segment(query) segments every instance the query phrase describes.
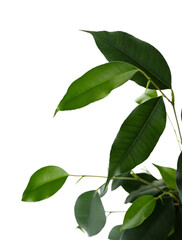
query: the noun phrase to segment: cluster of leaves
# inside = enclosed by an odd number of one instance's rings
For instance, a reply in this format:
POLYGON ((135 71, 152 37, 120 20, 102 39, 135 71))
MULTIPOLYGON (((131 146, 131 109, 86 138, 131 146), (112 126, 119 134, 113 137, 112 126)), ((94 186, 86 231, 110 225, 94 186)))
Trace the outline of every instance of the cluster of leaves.
MULTIPOLYGON (((125 215, 122 225, 115 226, 109 234, 109 239, 114 240, 163 240, 182 239, 182 153, 178 159, 177 170, 162 166, 154 165, 160 172, 162 179, 157 179, 149 173, 134 173, 133 169, 147 159, 155 147, 166 126, 166 111, 164 97, 172 106, 176 116, 174 94, 171 85, 171 74, 167 63, 164 58, 158 50, 149 44, 138 39, 129 34, 122 32, 103 32, 89 32, 93 36, 98 47, 109 62, 105 64, 93 68, 71 84, 65 95, 56 108, 55 115, 59 111, 71 110, 81 108, 105 97, 113 90, 122 85, 129 80, 131 80, 146 88, 145 92, 136 100, 139 105, 131 112, 121 126, 111 148, 110 154, 108 175, 105 184, 97 190, 88 191, 79 196, 75 204, 75 215, 79 228, 87 232, 90 237, 99 233, 105 225, 106 221, 106 215, 102 202, 102 198, 106 193, 110 182, 112 179, 112 190, 122 187, 129 194, 124 203, 132 203, 125 215), (171 101, 164 93, 164 89, 170 89, 172 94, 171 101)), ((63 185, 68 177, 73 176, 69 174, 61 168, 56 166, 48 166, 38 170, 32 176, 23 194, 22 201, 39 201, 48 198, 57 192, 63 185)), ((181 135, 177 117, 176 118, 180 137, 181 135)))

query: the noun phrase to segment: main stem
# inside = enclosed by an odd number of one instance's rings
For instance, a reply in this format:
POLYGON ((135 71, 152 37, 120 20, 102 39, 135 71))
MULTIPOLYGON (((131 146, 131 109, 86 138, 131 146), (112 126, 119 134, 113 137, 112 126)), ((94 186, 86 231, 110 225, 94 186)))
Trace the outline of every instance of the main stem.
MULTIPOLYGON (((153 187, 154 188, 155 188, 164 193, 165 191, 162 189, 143 179, 139 177, 135 174, 132 174, 136 176, 132 177, 113 177, 110 179, 115 180, 126 180, 139 181, 145 184, 153 187)), ((69 176, 75 177, 79 177, 81 179, 85 177, 89 177, 102 178, 108 178, 105 176, 89 175, 75 175, 69 174, 69 176)))

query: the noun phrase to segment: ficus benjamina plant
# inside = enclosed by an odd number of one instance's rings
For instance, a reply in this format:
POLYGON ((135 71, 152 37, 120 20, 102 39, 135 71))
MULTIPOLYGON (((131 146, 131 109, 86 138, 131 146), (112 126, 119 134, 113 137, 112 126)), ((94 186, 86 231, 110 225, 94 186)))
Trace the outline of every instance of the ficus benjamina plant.
POLYGON ((81 108, 104 98, 113 90, 121 86, 130 80, 144 88, 144 93, 135 100, 139 104, 129 115, 122 124, 115 139, 111 147, 109 159, 108 176, 76 175, 72 175, 68 173, 60 167, 56 166, 47 166, 40 169, 32 175, 23 194, 22 201, 33 202, 40 201, 50 197, 58 191, 65 183, 68 177, 76 177, 80 178, 91 177, 100 177, 105 178, 104 184, 95 190, 89 190, 80 195, 76 201, 74 209, 75 217, 79 228, 91 236, 98 234, 104 227, 106 222, 106 213, 103 206, 102 199, 107 192, 110 184, 112 192, 121 186, 128 194, 125 203, 132 203, 125 214, 123 222, 118 223, 118 225, 113 227, 108 235, 108 239, 113 240, 182 240, 182 153, 177 160, 177 169, 154 164, 161 176, 161 179, 157 179, 148 172, 135 173, 133 169, 138 165, 146 161, 158 142, 165 128, 167 116, 165 104, 169 102, 173 110, 176 122, 176 129, 172 124, 181 152, 182 137, 179 122, 176 111, 175 102, 175 95, 171 83, 171 73, 168 64, 160 52, 153 46, 127 33, 118 31, 114 32, 98 31, 100 32, 85 31, 93 36, 97 46, 109 63, 94 67, 72 83, 56 108, 54 116, 60 111, 73 110, 81 108), (165 90, 171 90, 171 97, 167 96, 165 90))

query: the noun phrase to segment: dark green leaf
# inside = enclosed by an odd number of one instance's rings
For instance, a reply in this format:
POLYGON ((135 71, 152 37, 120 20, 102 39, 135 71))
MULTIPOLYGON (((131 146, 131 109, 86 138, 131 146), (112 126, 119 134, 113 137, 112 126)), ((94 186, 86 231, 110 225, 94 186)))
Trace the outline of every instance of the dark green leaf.
POLYGON ((164 198, 162 203, 159 199, 157 202, 156 207, 150 217, 145 220, 141 225, 135 228, 124 230, 123 233, 122 237, 119 239, 124 240, 166 240, 168 235, 172 228, 174 224, 175 208, 174 209, 173 199, 171 198, 164 198))
POLYGON ((75 207, 75 215, 77 222, 81 228, 82 228, 87 232, 89 236, 92 236, 97 234, 101 231, 104 226, 106 222, 106 218, 105 213, 99 194, 94 191, 88 191, 90 192, 86 192, 79 196, 76 202, 75 207))
MULTIPOLYGON (((131 192, 128 196, 125 201, 125 203, 129 203, 129 202, 131 203, 137 199, 138 198, 144 195, 148 195, 157 196, 162 193, 161 192, 161 191, 151 186, 147 185, 144 185, 140 187, 136 190, 131 192)), ((165 189, 166 187, 165 183, 161 180, 156 180, 152 182, 150 182, 154 185, 162 189, 165 189)))
POLYGON ((168 187, 169 188, 173 188, 171 189, 177 190, 176 188, 176 184, 175 180, 176 170, 172 168, 165 167, 159 166, 155 164, 153 164, 159 171, 164 181, 168 187))
MULTIPOLYGON (((174 234, 173 233, 172 235, 171 235, 166 239, 168 240, 178 240, 176 239, 175 238, 174 234)), ((180 238, 179 240, 181 240, 180 238)))
POLYGON ((41 168, 32 175, 26 188, 23 194, 22 201, 26 201, 33 202, 42 200, 48 198, 54 194, 62 187, 66 180, 69 175, 68 174, 68 173, 61 168, 56 166, 49 166, 41 168))
POLYGON ((182 238, 182 206, 180 205, 181 206, 177 206, 176 209, 176 215, 174 228, 174 232, 173 236, 174 234, 174 239, 177 240, 181 240, 182 238))
POLYGON ((177 165, 176 178, 176 182, 177 188, 179 195, 181 203, 182 203, 182 151, 181 154, 179 156, 177 165))
POLYGON ((111 240, 121 240, 123 234, 124 233, 120 231, 121 225, 116 225, 118 226, 113 227, 109 234, 109 237, 107 237, 111 240))
POLYGON ((156 90, 148 89, 134 101, 137 101, 135 102, 139 104, 144 103, 144 102, 153 98, 155 98, 159 95, 157 95, 157 91, 156 90))
POLYGON ((153 196, 149 195, 145 195, 135 200, 131 206, 130 206, 125 215, 123 223, 120 230, 130 229, 140 225, 141 224, 151 215, 154 209, 156 204, 156 200, 153 196))
POLYGON ((133 77, 135 73, 139 70, 130 64, 122 62, 110 62, 112 63, 107 63, 94 68, 72 83, 68 89, 67 92, 59 104, 55 112, 55 115, 58 111, 78 109, 85 106, 91 103, 101 99, 105 97, 114 89, 120 86, 133 77))
MULTIPOLYGON (((134 180, 113 180, 112 185, 112 190, 114 190, 118 188, 120 186, 124 188, 125 190, 126 191, 130 193, 131 192, 136 190, 141 186, 146 186, 146 184, 142 182, 134 180)), ((150 174, 146 173, 137 173, 137 177, 138 176, 143 179, 149 182, 151 182, 155 180, 158 180, 150 174)), ((131 177, 129 178, 133 177, 130 173, 130 171, 127 172, 122 174, 121 174, 115 177, 131 177)))
MULTIPOLYGON (((129 34, 124 32, 113 32, 99 31, 101 32, 85 31, 91 33, 95 40, 97 45, 100 50, 104 55, 108 61, 122 61, 130 63, 142 70, 157 84, 160 89, 171 89, 171 75, 170 70, 166 61, 159 51, 151 45, 145 42, 140 40, 129 34)), ((137 83, 145 87, 147 82, 145 77, 139 72, 131 79, 137 83)), ((155 88, 151 84, 149 88, 155 88)))
POLYGON ((112 146, 110 154, 109 170, 107 182, 108 183, 112 177, 128 171, 132 169, 147 159, 157 143, 165 127, 166 121, 166 113, 164 103, 162 97, 158 97, 147 101, 136 107, 123 123, 120 129, 112 146))

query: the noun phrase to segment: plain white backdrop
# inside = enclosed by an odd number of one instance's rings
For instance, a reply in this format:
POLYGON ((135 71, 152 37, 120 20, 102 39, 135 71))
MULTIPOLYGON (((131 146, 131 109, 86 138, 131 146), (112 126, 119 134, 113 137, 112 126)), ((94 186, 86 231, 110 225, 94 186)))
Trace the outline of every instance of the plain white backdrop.
MULTIPOLYGON (((165 57, 171 69, 173 86, 176 96, 178 116, 180 116, 181 106, 181 66, 182 44, 181 24, 182 20, 181 9, 182 5, 180 0, 171 1, 167 0, 154 0, 150 1, 142 0, 91 0, 74 0, 62 1, 34 0, 30 1, 24 0, 0 0, 0 112, 1 116, 0 133, 1 148, 0 153, 1 164, 0 173, 0 185, 1 199, 0 210, 1 226, 0 237, 4 240, 14 239, 25 240, 52 239, 56 240, 65 239, 87 240, 87 235, 76 229, 77 224, 74 218, 74 204, 77 198, 82 192, 96 189, 105 182, 101 179, 85 179, 76 185, 77 178, 70 178, 59 192, 49 199, 36 203, 21 202, 21 197, 31 175, 41 167, 49 165, 56 165, 61 167, 71 174, 107 175, 110 147, 123 121, 136 105, 135 100, 145 89, 130 81, 120 88, 113 91, 107 98, 76 111, 60 112, 53 118, 54 111, 70 84, 88 70, 100 64, 106 63, 106 60, 98 50, 91 35, 78 30, 80 29, 98 31, 102 30, 113 31, 119 30, 127 32, 155 46, 165 57)), ((180 151, 173 131, 169 123, 158 144, 147 161, 137 168, 147 167, 155 176, 159 177, 159 175, 151 164, 153 162, 165 166, 176 167, 176 162, 180 151)), ((116 192, 109 192, 103 199, 106 211, 124 211, 129 206, 124 206, 125 192, 120 189, 116 192)), ((114 214, 109 216, 104 230, 97 236, 91 238, 95 240, 106 239, 111 228, 122 223, 123 214, 114 214)), ((171 114, 171 110, 167 103, 168 113, 171 114)))

